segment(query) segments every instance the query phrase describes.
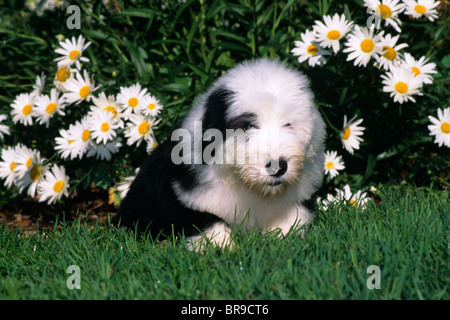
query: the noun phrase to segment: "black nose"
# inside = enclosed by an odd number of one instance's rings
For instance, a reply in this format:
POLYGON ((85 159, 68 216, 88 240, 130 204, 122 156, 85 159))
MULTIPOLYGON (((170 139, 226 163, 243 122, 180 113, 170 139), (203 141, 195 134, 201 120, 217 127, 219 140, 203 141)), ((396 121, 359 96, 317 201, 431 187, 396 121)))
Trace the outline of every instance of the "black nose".
POLYGON ((287 170, 288 165, 286 160, 282 158, 280 158, 278 162, 278 166, 276 163, 274 163, 271 161, 266 164, 267 171, 271 177, 279 177, 283 175, 284 175, 287 170))

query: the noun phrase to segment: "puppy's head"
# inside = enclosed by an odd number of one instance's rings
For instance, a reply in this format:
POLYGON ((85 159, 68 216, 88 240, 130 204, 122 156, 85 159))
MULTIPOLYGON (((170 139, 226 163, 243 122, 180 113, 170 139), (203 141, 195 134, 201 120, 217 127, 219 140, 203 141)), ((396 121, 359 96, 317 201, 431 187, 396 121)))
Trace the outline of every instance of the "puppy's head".
POLYGON ((211 90, 207 92, 201 104, 203 140, 202 155, 206 164, 215 165, 223 174, 233 176, 243 187, 265 197, 274 197, 282 193, 288 188, 302 180, 302 170, 307 162, 316 162, 316 153, 323 148, 324 124, 313 102, 313 96, 309 89, 306 78, 300 73, 277 61, 263 59, 252 62, 245 62, 232 69, 218 80, 211 90))

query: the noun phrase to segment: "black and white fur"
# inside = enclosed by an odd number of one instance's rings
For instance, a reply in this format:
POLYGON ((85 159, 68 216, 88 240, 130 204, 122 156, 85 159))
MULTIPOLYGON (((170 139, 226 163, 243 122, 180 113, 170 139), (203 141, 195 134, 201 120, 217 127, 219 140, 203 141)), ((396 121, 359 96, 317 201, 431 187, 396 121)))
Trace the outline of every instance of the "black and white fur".
MULTIPOLYGON (((235 149, 249 146, 249 152, 262 148, 267 156, 257 163, 245 164, 174 164, 171 157, 173 148, 179 143, 169 137, 154 150, 143 165, 120 207, 118 215, 114 217, 113 222, 140 231, 148 231, 154 236, 168 236, 174 233, 188 236, 192 245, 204 235, 220 246, 229 244, 231 231, 239 226, 241 231, 253 229, 264 231, 280 229, 284 235, 294 226, 310 222, 314 214, 313 196, 321 185, 323 178, 325 125, 313 101, 313 96, 305 76, 280 62, 267 59, 260 59, 239 64, 224 75, 204 94, 197 99, 192 110, 177 129, 186 129, 194 135, 194 121, 201 121, 203 133, 210 129, 218 129, 226 138, 226 129, 241 129, 248 134, 243 147, 238 145, 235 149), (277 164, 275 171, 267 165, 274 158, 277 164), (278 147, 273 149, 273 138, 276 132, 278 147)), ((202 139, 202 151, 210 143, 202 139)))

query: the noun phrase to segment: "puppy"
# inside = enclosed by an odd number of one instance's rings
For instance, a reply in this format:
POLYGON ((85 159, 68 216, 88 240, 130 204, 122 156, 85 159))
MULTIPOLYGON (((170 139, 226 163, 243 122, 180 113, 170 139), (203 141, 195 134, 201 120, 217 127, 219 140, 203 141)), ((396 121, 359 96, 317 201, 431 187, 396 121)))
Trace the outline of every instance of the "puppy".
POLYGON ((113 218, 113 223, 139 231, 149 231, 153 237, 184 234, 193 248, 205 236, 216 244, 221 246, 230 244, 230 232, 237 230, 258 230, 265 231, 279 229, 284 235, 294 226, 301 226, 311 221, 314 215, 314 195, 322 185, 323 175, 325 125, 315 105, 306 77, 299 72, 276 60, 260 59, 241 63, 219 78, 213 86, 196 100, 192 109, 179 127, 151 153, 141 168, 120 206, 118 214, 113 218))

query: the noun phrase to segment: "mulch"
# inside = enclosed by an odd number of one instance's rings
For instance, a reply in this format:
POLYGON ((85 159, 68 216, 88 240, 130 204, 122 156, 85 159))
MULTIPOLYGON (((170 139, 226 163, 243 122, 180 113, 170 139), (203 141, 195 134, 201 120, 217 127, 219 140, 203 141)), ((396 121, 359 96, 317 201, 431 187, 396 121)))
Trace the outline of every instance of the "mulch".
POLYGON ((47 230, 53 230, 55 227, 55 223, 59 223, 56 227, 62 228, 60 222, 70 222, 79 219, 83 222, 93 223, 98 221, 100 223, 107 223, 109 217, 111 217, 117 212, 117 208, 109 199, 108 191, 96 188, 88 190, 83 190, 62 202, 53 205, 49 205, 29 198, 17 200, 0 208, 0 224, 4 224, 10 228, 26 231, 42 229, 47 230))

